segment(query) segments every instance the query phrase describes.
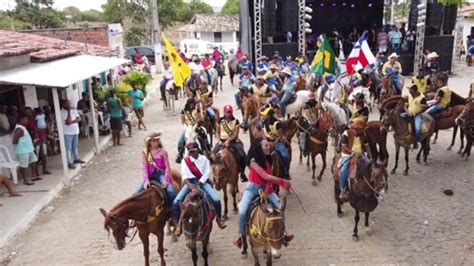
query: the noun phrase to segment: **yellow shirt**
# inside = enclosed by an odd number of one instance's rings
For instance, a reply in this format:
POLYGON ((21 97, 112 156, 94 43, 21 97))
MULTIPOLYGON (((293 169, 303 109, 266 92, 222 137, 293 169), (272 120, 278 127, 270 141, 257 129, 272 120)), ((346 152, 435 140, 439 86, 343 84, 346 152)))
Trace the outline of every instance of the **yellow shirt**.
POLYGON ((441 88, 437 91, 443 91, 444 94, 440 102, 440 105, 444 106, 442 107, 446 107, 450 104, 451 100, 451 93, 450 89, 446 86, 445 86, 441 88))
POLYGON ((474 97, 474 81, 473 81, 470 86, 471 90, 470 88, 470 93, 469 97, 474 97))
POLYGON ((363 151, 361 139, 360 137, 354 137, 354 139, 352 149, 353 152, 359 155, 362 154, 363 151))
POLYGON ((387 62, 383 65, 382 72, 385 76, 386 74, 386 72, 389 67, 392 68, 392 69, 394 72, 396 68, 399 74, 400 73, 402 72, 402 68, 400 63, 397 60, 392 67, 392 65, 391 65, 389 61, 387 62))
POLYGON ((415 84, 417 86, 418 90, 421 94, 425 94, 427 87, 427 83, 428 79, 426 77, 421 79, 418 79, 416 76, 412 78, 413 84, 415 84))
POLYGON ((411 115, 414 115, 420 113, 423 108, 424 105, 421 103, 424 97, 423 94, 421 94, 415 98, 410 94, 408 96, 408 110, 411 115))
POLYGON ((318 118, 318 107, 316 104, 316 106, 308 108, 303 110, 302 115, 305 119, 307 119, 310 123, 314 123, 318 118))
POLYGON ((220 137, 222 140, 226 140, 230 138, 230 136, 229 134, 233 135, 235 131, 238 124, 238 120, 236 119, 229 121, 225 119, 221 119, 220 123, 220 137))
POLYGON ((271 73, 273 72, 269 70, 269 71, 266 72, 264 76, 265 81, 266 80, 270 78, 277 77, 278 77, 278 71, 275 71, 275 73, 271 73))

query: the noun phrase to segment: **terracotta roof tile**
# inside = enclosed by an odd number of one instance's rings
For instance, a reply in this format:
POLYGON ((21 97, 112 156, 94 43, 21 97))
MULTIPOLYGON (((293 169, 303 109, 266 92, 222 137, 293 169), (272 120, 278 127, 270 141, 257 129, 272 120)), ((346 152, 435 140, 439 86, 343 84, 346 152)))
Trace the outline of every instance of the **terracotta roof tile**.
POLYGON ((87 46, 87 51, 84 43, 70 41, 66 42, 62 40, 30 34, 0 30, 0 57, 6 57, 19 55, 30 54, 32 62, 43 62, 71 56, 80 53, 87 54, 108 56, 118 54, 115 50, 108 47, 89 44, 87 46))

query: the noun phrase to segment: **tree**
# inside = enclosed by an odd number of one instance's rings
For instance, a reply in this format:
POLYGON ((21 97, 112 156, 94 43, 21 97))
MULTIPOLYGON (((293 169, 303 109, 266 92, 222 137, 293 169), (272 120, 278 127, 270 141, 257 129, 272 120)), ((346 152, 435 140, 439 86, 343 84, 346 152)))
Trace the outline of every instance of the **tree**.
POLYGON ((62 27, 64 23, 64 14, 53 9, 52 6, 54 2, 53 0, 16 0, 16 6, 13 11, 9 12, 9 16, 20 21, 30 24, 34 28, 53 28, 62 27))
POLYGON ((63 12, 65 16, 70 16, 70 18, 74 21, 80 21, 81 19, 81 10, 78 8, 74 6, 70 6, 63 9, 63 12))
POLYGON ((84 11, 80 14, 81 16, 80 21, 84 21, 95 22, 103 21, 103 13, 99 11, 92 9, 90 10, 84 11))
POLYGON ((194 14, 213 14, 214 12, 212 7, 208 4, 199 0, 192 0, 189 4, 189 5, 191 9, 194 14))
POLYGON ((459 7, 468 6, 470 5, 470 2, 466 0, 438 0, 437 2, 444 5, 458 5, 459 7))
POLYGON ((221 11, 222 14, 230 15, 239 14, 240 8, 240 1, 238 0, 227 0, 223 7, 221 11))

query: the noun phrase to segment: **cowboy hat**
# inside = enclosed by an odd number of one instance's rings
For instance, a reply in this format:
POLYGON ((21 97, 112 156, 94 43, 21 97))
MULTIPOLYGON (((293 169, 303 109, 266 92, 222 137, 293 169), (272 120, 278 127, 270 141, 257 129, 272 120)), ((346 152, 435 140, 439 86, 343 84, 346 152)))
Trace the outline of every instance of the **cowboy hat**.
POLYGON ((198 151, 199 151, 199 147, 197 143, 190 143, 185 147, 187 148, 189 152, 198 151))
POLYGON ((263 75, 258 75, 257 78, 257 80, 260 80, 265 81, 265 79, 263 75))
POLYGON ((280 72, 288 75, 292 75, 292 74, 291 70, 287 67, 285 68, 280 72))
POLYGON ((398 58, 397 52, 396 54, 395 52, 391 54, 388 56, 388 59, 394 58, 392 57, 398 58))
POLYGON ((264 55, 260 57, 256 60, 265 60, 263 59, 268 60, 268 57, 267 57, 264 55))
POLYGON ((429 54, 428 53, 427 58, 437 58, 440 56, 435 52, 433 52, 429 54))
POLYGON ((146 137, 144 143, 145 141, 145 145, 148 146, 148 145, 151 140, 158 139, 158 140, 161 139, 162 133, 160 132, 154 132, 156 133, 152 133, 146 137))
POLYGON ((278 69, 278 66, 275 64, 271 64, 269 68, 270 69, 278 69))

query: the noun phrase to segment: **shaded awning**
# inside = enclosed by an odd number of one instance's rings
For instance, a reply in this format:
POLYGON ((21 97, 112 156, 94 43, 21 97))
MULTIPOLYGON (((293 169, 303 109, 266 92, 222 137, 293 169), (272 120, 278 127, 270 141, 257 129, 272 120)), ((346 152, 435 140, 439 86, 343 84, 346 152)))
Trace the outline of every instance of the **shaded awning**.
POLYGON ((7 70, 0 71, 0 84, 32 85, 33 86, 64 88, 103 72, 107 71, 125 63, 129 63, 129 60, 115 57, 106 57, 87 55, 80 55, 45 63, 34 63, 7 70))

